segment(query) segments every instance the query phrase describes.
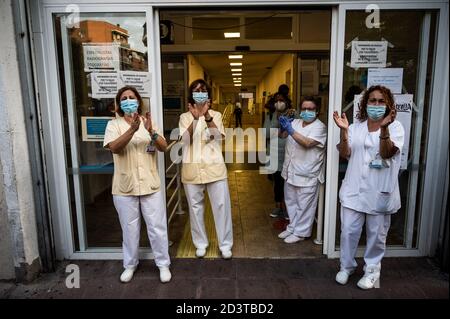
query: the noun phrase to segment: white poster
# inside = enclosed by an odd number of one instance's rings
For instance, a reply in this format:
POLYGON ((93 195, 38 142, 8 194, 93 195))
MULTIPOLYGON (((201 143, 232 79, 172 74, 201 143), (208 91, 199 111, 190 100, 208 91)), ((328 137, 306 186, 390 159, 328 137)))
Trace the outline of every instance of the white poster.
POLYGON ((397 94, 401 94, 402 92, 403 68, 368 68, 367 88, 374 85, 381 85, 386 87, 390 89, 392 93, 397 94))
POLYGON ((116 94, 118 90, 118 80, 117 73, 100 73, 93 72, 91 75, 91 97, 96 99, 105 98, 115 98, 116 94))
MULTIPOLYGON (((396 120, 398 120, 402 125, 404 129, 405 134, 404 141, 404 145, 401 151, 401 165, 400 169, 407 169, 408 156, 409 148, 410 135, 411 125, 412 112, 413 108, 413 94, 403 94, 401 95, 394 95, 395 105, 397 112, 396 120)), ((356 115, 359 109, 359 106, 362 95, 355 95, 354 102, 353 114, 353 118, 354 122, 358 121, 356 115)))
POLYGON ((83 47, 84 69, 85 72, 98 71, 115 71, 119 70, 120 66, 120 62, 119 45, 114 43, 103 43, 99 44, 89 43, 83 43, 83 47))
POLYGON ((136 87, 136 88, 142 97, 151 97, 151 72, 129 71, 119 71, 119 83, 120 87, 128 85, 136 87))
POLYGON ((387 53, 387 41, 353 41, 351 51, 351 61, 350 66, 353 68, 366 68, 375 67, 382 68, 386 67, 387 53))

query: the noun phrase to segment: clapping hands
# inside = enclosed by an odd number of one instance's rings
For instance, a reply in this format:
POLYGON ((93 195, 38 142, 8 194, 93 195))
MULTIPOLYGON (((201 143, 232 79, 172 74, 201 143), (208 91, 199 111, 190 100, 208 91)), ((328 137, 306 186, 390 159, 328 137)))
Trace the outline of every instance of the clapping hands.
POLYGON ((284 116, 280 116, 279 121, 281 130, 284 131, 285 131, 290 135, 294 134, 294 130, 292 126, 292 120, 293 122, 294 118, 288 118, 284 116))

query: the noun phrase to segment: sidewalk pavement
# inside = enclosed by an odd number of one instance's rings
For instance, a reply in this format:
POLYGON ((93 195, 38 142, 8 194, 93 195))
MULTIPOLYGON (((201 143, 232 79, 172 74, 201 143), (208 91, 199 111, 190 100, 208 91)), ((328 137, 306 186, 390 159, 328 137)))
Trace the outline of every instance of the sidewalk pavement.
POLYGON ((362 265, 364 260, 358 259, 359 267, 346 286, 342 286, 336 283, 334 279, 340 261, 322 258, 306 259, 253 259, 235 258, 231 260, 215 259, 172 259, 172 282, 165 284, 159 283, 159 271, 151 260, 142 261, 132 281, 127 284, 120 283, 119 278, 122 268, 121 261, 71 261, 80 267, 80 288, 67 288, 65 282, 68 275, 65 271, 68 261, 59 263, 56 272, 42 275, 30 284, 17 284, 9 282, 0 282, 0 298, 14 299, 105 298, 152 298, 173 299, 295 299, 364 298, 390 299, 394 298, 441 299, 449 299, 449 289, 448 274, 442 273, 432 260, 427 258, 384 258, 382 265, 381 288, 365 291, 358 288, 356 283, 363 274, 362 265))

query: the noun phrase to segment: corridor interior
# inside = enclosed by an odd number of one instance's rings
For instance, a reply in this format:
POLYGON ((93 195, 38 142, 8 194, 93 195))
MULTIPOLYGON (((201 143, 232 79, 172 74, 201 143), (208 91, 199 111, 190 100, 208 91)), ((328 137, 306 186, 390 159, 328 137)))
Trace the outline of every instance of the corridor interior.
MULTIPOLYGON (((260 163, 227 163, 229 185, 232 207, 233 233, 234 237, 233 258, 311 258, 321 256, 322 246, 312 243, 316 233, 315 227, 311 238, 292 244, 287 244, 276 236, 287 226, 287 221, 283 218, 273 218, 269 216, 274 207, 273 185, 268 176, 259 172, 260 163)), ((171 255, 180 258, 195 258, 195 248, 192 242, 189 222, 188 209, 185 204, 183 208, 186 214, 177 216, 170 225, 169 235, 174 244, 170 247, 171 255)), ((205 258, 220 258, 220 251, 218 246, 211 206, 207 200, 207 207, 205 211, 205 223, 210 243, 205 258)), ((252 114, 244 107, 242 119, 243 129, 252 128, 256 129, 261 126, 261 115, 259 109, 252 114)), ((244 150, 235 148, 234 152, 244 151, 244 157, 247 162, 248 140, 244 144, 244 150)), ((232 116, 228 122, 224 123, 233 128, 236 122, 232 116)))

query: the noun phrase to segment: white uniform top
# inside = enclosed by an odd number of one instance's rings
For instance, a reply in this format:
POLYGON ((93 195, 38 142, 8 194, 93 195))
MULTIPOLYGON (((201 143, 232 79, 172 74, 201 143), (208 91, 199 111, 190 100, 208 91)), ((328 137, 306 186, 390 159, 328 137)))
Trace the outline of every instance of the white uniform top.
POLYGON ((348 140, 351 150, 351 154, 349 160, 347 170, 339 194, 340 201, 343 206, 361 212, 369 214, 391 214, 397 212, 401 205, 400 195, 398 181, 398 177, 401 161, 401 152, 404 142, 404 130, 400 122, 396 120, 388 127, 391 140, 399 151, 392 157, 385 161, 389 164, 389 168, 386 167, 378 169, 369 167, 370 162, 374 159, 379 157, 380 137, 380 129, 374 132, 368 132, 367 121, 351 124, 349 128, 348 140))
POLYGON ((292 185, 300 187, 309 187, 317 185, 318 182, 323 183, 324 181, 323 163, 325 154, 325 149, 327 134, 327 127, 318 119, 303 127, 303 120, 296 119, 291 123, 294 130, 304 136, 320 143, 309 149, 304 147, 296 142, 292 136, 288 137, 286 142, 285 155, 282 172, 282 176, 286 182, 292 185))
MULTIPOLYGON (((222 152, 222 141, 214 140, 210 141, 210 131, 207 126, 204 116, 199 118, 193 136, 193 140, 191 144, 185 144, 183 150, 182 179, 182 183, 193 184, 206 184, 227 178, 227 171, 222 152)), ((189 111, 180 115, 179 125, 180 135, 181 137, 194 120, 193 114, 189 111)), ((223 125, 221 113, 210 109, 209 113, 213 119, 219 133, 225 136, 225 130, 223 125)))
MULTIPOLYGON (((141 121, 139 128, 134 134, 129 142, 120 153, 113 154, 114 166, 114 171, 112 187, 112 195, 135 196, 139 196, 151 194, 160 190, 160 177, 157 169, 156 156, 156 151, 150 153, 147 148, 151 141, 151 137, 149 133, 145 128, 141 121)), ((116 140, 130 128, 124 117, 118 117, 108 122, 105 132, 103 147, 109 148, 109 143, 116 140)), ((163 134, 152 121, 152 127, 160 136, 164 138, 163 134)))

